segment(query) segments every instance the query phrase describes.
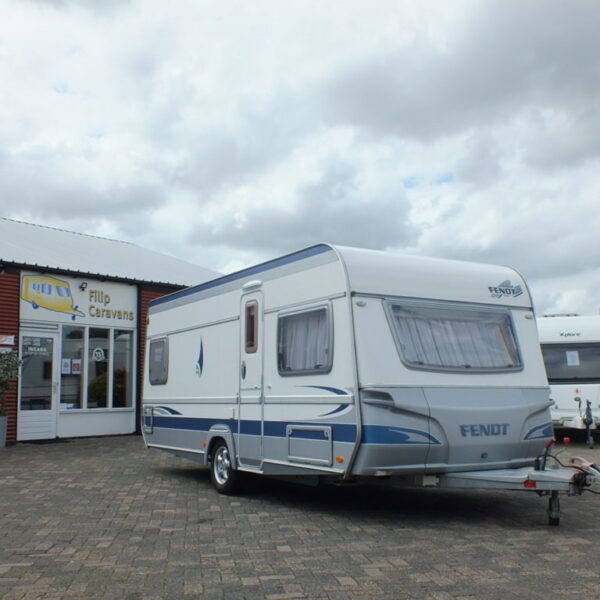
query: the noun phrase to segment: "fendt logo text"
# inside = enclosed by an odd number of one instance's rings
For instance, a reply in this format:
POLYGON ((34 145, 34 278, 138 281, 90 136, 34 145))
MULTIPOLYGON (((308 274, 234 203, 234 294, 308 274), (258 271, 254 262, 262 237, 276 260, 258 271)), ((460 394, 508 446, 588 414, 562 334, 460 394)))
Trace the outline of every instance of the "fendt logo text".
POLYGON ((505 296, 517 297, 523 294, 523 290, 521 285, 513 286, 508 279, 497 286, 489 286, 488 289, 490 292, 492 297, 497 298, 501 298, 505 296))
POLYGON ((490 424, 463 424, 459 426, 462 437, 498 436, 505 436, 508 434, 509 424, 505 423, 492 423, 490 424))

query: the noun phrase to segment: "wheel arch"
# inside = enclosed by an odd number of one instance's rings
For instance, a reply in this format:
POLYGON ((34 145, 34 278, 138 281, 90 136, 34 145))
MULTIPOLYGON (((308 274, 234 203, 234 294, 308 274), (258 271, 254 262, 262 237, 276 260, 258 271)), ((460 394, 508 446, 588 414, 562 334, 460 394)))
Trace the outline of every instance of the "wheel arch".
POLYGON ((208 432, 207 439, 207 450, 205 454, 205 464, 210 465, 212 455, 215 447, 220 440, 224 441, 228 446, 230 458, 233 469, 237 469, 237 461, 233 434, 228 426, 221 426, 217 425, 212 427, 208 432))

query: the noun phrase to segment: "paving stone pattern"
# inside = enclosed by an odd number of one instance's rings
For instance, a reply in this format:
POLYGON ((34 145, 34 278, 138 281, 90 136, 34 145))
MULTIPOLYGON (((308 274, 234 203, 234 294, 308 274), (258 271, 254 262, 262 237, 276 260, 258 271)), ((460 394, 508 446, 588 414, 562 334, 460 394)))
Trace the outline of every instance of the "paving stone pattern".
MULTIPOLYGON (((236 497, 221 496, 212 489, 207 472, 192 462, 145 448, 139 436, 122 436, 40 444, 22 443, 0 451, 0 599, 5 600, 119 599, 128 600, 189 599, 402 599, 425 598, 434 600, 600 598, 600 496, 563 497, 561 527, 547 526, 546 499, 527 492, 446 491, 430 489, 394 490, 371 486, 327 490, 260 478, 247 481, 244 494, 236 497)), ((563 455, 583 454, 600 462, 600 451, 571 446, 563 455)))

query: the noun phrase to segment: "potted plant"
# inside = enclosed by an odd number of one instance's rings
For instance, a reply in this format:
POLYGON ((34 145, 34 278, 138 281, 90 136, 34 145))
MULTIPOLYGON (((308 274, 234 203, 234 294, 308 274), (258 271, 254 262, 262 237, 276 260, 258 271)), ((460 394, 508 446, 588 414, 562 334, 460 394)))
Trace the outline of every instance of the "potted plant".
POLYGON ((19 368, 21 363, 17 353, 13 351, 0 353, 0 448, 5 447, 6 443, 7 421, 7 413, 5 404, 6 394, 15 379, 18 375, 19 368))

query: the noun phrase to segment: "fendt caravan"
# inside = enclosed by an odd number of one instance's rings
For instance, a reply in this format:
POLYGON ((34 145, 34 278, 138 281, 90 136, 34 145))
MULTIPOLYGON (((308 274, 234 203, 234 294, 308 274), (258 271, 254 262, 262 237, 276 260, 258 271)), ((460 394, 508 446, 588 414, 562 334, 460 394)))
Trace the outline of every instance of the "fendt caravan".
POLYGON ((591 447, 594 442, 592 432, 600 427, 600 316, 560 315, 548 315, 538 319, 539 335, 548 378, 551 388, 551 398, 554 402, 551 411, 552 420, 555 427, 566 428, 585 429, 587 433, 587 442, 591 447))
POLYGON ((529 292, 522 278, 510 268, 394 254, 320 244, 158 299, 150 303, 143 403, 143 434, 147 445, 209 465, 213 483, 220 492, 231 493, 239 482, 239 472, 346 482, 368 477, 419 485, 531 490, 550 495, 550 522, 559 523, 558 491, 576 495, 597 482, 600 473, 591 465, 551 470, 549 446, 553 436, 548 389, 529 292))

